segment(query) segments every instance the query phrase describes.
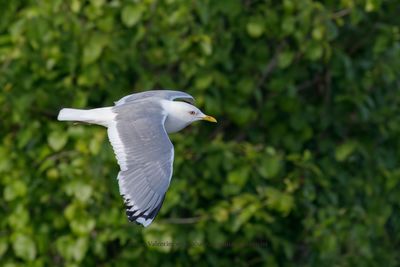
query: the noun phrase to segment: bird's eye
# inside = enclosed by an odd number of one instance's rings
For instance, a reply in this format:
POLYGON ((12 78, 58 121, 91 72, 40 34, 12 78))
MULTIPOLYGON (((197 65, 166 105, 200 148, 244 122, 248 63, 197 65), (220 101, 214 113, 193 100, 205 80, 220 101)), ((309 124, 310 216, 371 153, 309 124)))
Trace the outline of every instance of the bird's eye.
POLYGON ((196 112, 194 111, 189 111, 190 116, 191 115, 195 115, 196 112))

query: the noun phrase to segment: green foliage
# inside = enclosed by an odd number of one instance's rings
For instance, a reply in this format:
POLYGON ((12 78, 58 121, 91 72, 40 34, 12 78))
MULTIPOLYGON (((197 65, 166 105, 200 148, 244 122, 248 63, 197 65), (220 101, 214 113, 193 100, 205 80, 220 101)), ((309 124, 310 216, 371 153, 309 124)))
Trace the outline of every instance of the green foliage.
POLYGON ((223 266, 323 266, 400 266, 400 260, 400 107, 400 36, 399 3, 395 0, 354 0, 332 1, 295 0, 273 1, 233 0, 216 1, 150 0, 90 0, 52 1, 36 0, 4 1, 0 1, 0 137, 0 266, 184 266, 188 265, 223 266), (185 91, 195 96, 199 107, 219 120, 217 125, 200 123, 170 137, 175 145, 174 177, 164 204, 154 223, 147 229, 127 222, 116 179, 118 168, 104 129, 96 126, 77 125, 57 122, 56 115, 61 107, 91 108, 110 105, 126 94, 157 88, 171 88, 185 91))

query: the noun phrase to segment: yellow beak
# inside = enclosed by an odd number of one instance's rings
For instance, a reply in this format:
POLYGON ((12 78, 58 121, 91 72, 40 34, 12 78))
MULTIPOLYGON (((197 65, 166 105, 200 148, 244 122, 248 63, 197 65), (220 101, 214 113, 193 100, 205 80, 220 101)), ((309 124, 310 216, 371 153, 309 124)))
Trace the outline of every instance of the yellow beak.
POLYGON ((217 121, 214 117, 206 115, 206 116, 201 119, 203 120, 216 123, 217 121))

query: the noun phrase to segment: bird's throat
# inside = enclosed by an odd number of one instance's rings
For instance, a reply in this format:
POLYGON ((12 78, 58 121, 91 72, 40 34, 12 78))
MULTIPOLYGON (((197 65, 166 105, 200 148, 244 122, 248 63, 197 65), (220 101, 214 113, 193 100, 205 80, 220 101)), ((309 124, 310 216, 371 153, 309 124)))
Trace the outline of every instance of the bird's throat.
POLYGON ((164 100, 162 100, 162 106, 164 110, 167 113, 167 117, 164 124, 165 129, 167 133, 174 133, 180 131, 191 123, 191 121, 187 121, 185 117, 182 116, 182 111, 179 107, 179 102, 164 100))

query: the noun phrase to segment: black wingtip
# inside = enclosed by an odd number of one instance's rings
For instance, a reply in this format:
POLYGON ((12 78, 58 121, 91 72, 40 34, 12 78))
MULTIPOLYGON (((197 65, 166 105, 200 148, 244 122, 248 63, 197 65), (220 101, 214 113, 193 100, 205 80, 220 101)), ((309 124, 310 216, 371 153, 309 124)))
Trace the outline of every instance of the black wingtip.
POLYGON ((145 214, 148 210, 148 209, 141 211, 137 215, 133 215, 140 209, 131 210, 133 206, 128 203, 130 203, 130 199, 124 197, 126 196, 122 195, 124 198, 126 209, 126 213, 127 217, 130 222, 134 222, 137 224, 143 225, 143 224, 138 222, 138 219, 142 218, 145 221, 149 220, 153 221, 157 215, 159 211, 160 210, 165 198, 165 194, 159 204, 160 205, 158 205, 151 210, 150 210, 148 214, 146 216, 145 214))

